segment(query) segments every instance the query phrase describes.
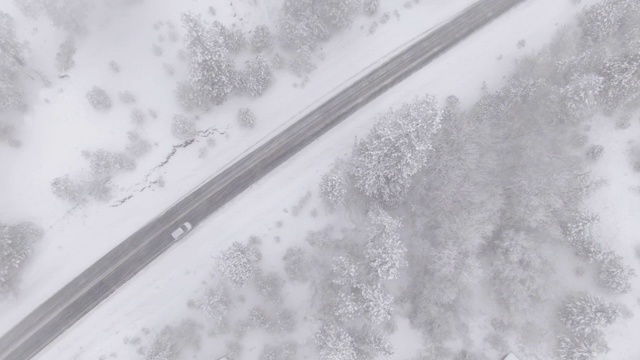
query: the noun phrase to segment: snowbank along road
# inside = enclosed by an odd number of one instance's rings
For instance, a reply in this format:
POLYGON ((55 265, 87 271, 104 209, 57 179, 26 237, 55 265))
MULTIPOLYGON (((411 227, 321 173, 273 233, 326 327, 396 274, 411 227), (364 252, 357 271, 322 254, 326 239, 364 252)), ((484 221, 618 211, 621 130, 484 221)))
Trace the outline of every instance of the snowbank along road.
POLYGON ((227 168, 195 190, 121 243, 47 300, 0 338, 0 359, 25 360, 31 358, 167 249, 176 241, 170 234, 184 222, 190 222, 194 227, 265 175, 334 126, 390 88, 409 76, 478 29, 524 0, 481 0, 466 9, 449 22, 427 34, 414 44, 367 74, 232 165, 227 168))

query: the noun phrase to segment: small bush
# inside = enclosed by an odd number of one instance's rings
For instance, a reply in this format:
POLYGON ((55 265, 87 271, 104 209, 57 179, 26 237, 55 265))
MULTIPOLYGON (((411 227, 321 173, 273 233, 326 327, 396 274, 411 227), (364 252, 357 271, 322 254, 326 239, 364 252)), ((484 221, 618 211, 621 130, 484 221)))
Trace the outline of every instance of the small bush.
POLYGON ((112 103, 111 99, 104 89, 95 86, 87 92, 86 96, 89 102, 96 110, 101 111, 107 111, 112 107, 112 103))
POLYGON ((238 122, 241 127, 246 128, 252 128, 255 126, 256 118, 252 111, 250 109, 246 108, 242 108, 238 110, 237 120, 238 122))
POLYGON ((121 71, 120 66, 118 63, 112 60, 113 61, 110 61, 108 65, 111 70, 115 73, 119 73, 121 71))
POLYGON ((365 14, 371 16, 377 13, 379 8, 379 0, 364 0, 363 3, 363 10, 365 14))
POLYGON ((58 53, 56 55, 56 63, 58 70, 64 73, 68 71, 75 66, 75 62, 73 58, 76 52, 75 41, 70 37, 60 45, 58 53))
POLYGON ((146 115, 144 111, 138 108, 135 108, 131 110, 130 115, 131 120, 136 124, 143 124, 146 118, 146 115))
POLYGON ((626 129, 630 127, 631 123, 631 116, 627 114, 622 116, 617 120, 616 124, 616 128, 621 129, 626 129))
POLYGON ((194 119, 191 117, 184 115, 176 115, 173 119, 171 126, 171 133, 177 138, 184 141, 190 140, 196 137, 197 132, 194 119))
POLYGON ((139 157, 149 152, 151 148, 151 144, 146 140, 142 139, 138 134, 134 132, 130 132, 128 135, 129 139, 129 144, 125 147, 128 154, 134 157, 139 157))

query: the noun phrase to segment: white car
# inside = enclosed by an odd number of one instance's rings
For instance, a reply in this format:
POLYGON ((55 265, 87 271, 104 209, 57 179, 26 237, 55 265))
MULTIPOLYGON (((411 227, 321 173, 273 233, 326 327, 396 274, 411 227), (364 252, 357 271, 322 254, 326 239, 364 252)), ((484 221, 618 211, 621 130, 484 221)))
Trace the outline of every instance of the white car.
POLYGON ((187 222, 186 222, 172 232, 171 235, 174 239, 175 240, 177 240, 182 237, 188 232, 192 229, 192 227, 191 223, 187 222))

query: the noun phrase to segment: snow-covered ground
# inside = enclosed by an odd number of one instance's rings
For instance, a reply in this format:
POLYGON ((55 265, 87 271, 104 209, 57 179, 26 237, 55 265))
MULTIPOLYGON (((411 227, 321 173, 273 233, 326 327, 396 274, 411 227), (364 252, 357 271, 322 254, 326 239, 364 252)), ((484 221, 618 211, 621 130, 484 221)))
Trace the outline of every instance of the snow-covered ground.
MULTIPOLYGON (((593 168, 596 176, 606 179, 607 184, 593 194, 589 201, 589 206, 593 212, 599 214, 600 219, 596 234, 617 253, 623 256, 626 263, 635 270, 636 274, 640 274, 640 223, 637 218, 640 213, 640 173, 633 170, 633 162, 639 158, 638 153, 632 154, 632 148, 640 149, 640 127, 639 116, 637 112, 632 118, 630 127, 626 129, 617 128, 615 119, 604 117, 596 120, 589 132, 590 142, 604 146, 603 156, 595 163, 593 168)), ((615 299, 629 309, 631 314, 622 317, 609 333, 609 345, 612 350, 602 359, 631 360, 640 359, 640 348, 637 344, 637 336, 640 331, 640 292, 636 286, 631 292, 615 299)))
MULTIPOLYGON (((360 17, 351 29, 323 46, 321 54, 324 58, 312 75, 312 81, 300 88, 300 79, 285 71, 276 72, 275 83, 263 97, 254 100, 237 96, 197 121, 198 129, 215 128, 224 133, 213 135, 214 147, 203 139, 189 148, 179 151, 166 166, 151 172, 180 141, 170 135, 170 121, 175 114, 182 113, 175 96, 176 82, 183 78, 186 66, 177 55, 181 42, 170 42, 170 23, 180 33, 180 14, 185 11, 208 15, 208 4, 196 2, 153 2, 153 10, 149 11, 150 3, 140 3, 127 8, 110 8, 93 16, 94 27, 86 37, 77 39, 76 65, 68 72, 69 78, 59 79, 53 64, 58 45, 64 38, 63 33, 42 21, 23 19, 9 0, 4 0, 7 9, 17 20, 19 37, 28 41, 33 53, 32 66, 47 75, 53 85, 37 91, 37 99, 29 99, 30 108, 17 132, 23 146, 13 149, 2 143, 0 162, 6 170, 0 178, 0 203, 11 205, 0 208, 0 216, 6 224, 29 220, 44 227, 45 235, 25 269, 16 294, 4 299, 0 308, 0 332, 4 332, 71 279, 126 237, 191 190, 261 142, 268 138, 369 69, 409 44, 423 33, 452 17, 474 0, 424 1, 407 9, 391 1, 383 2, 377 20, 388 11, 390 19, 370 35, 369 28, 374 19, 360 17), (123 151, 133 130, 152 144, 152 151, 138 160, 136 171, 116 175, 114 200, 108 204, 94 203, 69 211, 70 206, 53 196, 50 185, 54 178, 67 174, 73 178, 87 174, 88 163, 80 153, 100 149, 123 151), (107 113, 98 113, 87 103, 85 94, 94 84, 102 87, 111 95, 114 105, 107 113), (237 109, 249 106, 257 116, 257 126, 250 131, 236 127, 237 109), (134 108, 156 111, 157 120, 148 115, 142 125, 133 124, 128 113, 134 108), (137 98, 135 104, 127 105, 118 100, 118 92, 131 91, 137 98), (148 184, 143 181, 148 174, 151 182, 162 177, 165 187, 152 186, 140 193, 148 184), (132 194, 136 195, 122 206, 111 207, 116 201, 132 194), (175 76, 169 76, 164 70, 164 62, 175 67, 175 76), (160 45, 164 53, 160 56, 153 55, 152 44, 160 45), (119 64, 120 72, 114 73, 108 65, 112 60, 119 64), (156 30, 158 20, 165 23, 156 30), (399 17, 393 14, 397 7, 399 17)), ((237 18, 247 30, 257 24, 274 22, 278 1, 264 2, 254 5, 249 1, 235 1, 217 6, 215 18, 226 24, 237 18)))
MULTIPOLYGON (((514 66, 516 57, 536 51, 549 41, 557 28, 572 19, 579 7, 568 1, 530 0, 464 42, 348 119, 227 205, 181 242, 154 262, 39 355, 39 359, 87 359, 115 353, 121 359, 135 358, 136 347, 123 344, 123 338, 138 336, 142 328, 158 329, 167 324, 176 323, 188 314, 186 303, 200 292, 203 284, 210 276, 214 256, 235 241, 243 241, 253 234, 261 237, 265 263, 275 266, 288 246, 302 241, 309 230, 319 230, 326 222, 336 223, 336 218, 324 213, 316 195, 320 177, 337 157, 347 154, 355 138, 367 132, 375 115, 423 93, 435 94, 442 99, 451 94, 457 95, 465 106, 479 99, 483 82, 491 89, 497 89, 514 66), (314 194, 299 216, 292 216, 292 208, 309 190, 314 194), (520 39, 526 39, 526 46, 520 50, 516 45, 520 39)), ((91 207, 60 220, 50 229, 24 280, 22 295, 29 300, 3 306, 3 328, 13 322, 93 260, 181 194, 213 173, 249 145, 282 125, 276 119, 287 120, 330 92, 369 63, 463 7, 465 2, 423 1, 410 10, 400 9, 400 23, 392 17, 391 22, 378 28, 375 36, 367 36, 358 26, 323 47, 326 57, 304 90, 291 90, 290 83, 296 80, 281 74, 275 87, 264 97, 251 104, 258 117, 258 127, 252 134, 242 135, 233 130, 229 139, 221 138, 205 160, 196 160, 197 149, 186 151, 163 173, 167 184, 161 191, 142 193, 120 208, 91 207), (76 262, 61 264, 58 260, 81 252, 86 255, 76 262), (287 99, 286 106, 274 106, 274 99, 287 99), (425 15, 434 16, 429 23, 424 19, 425 15)), ((419 348, 419 340, 408 342, 401 322, 395 340, 399 359, 411 358, 419 348)), ((231 118, 241 100, 232 101, 213 115, 218 119, 231 118)), ((199 358, 214 358, 224 350, 206 348, 206 343, 199 358)), ((257 358, 261 347, 257 344, 244 352, 244 358, 257 358)), ((224 129, 232 120, 211 122, 224 129)), ((295 294, 285 294, 286 298, 295 298, 295 294)))

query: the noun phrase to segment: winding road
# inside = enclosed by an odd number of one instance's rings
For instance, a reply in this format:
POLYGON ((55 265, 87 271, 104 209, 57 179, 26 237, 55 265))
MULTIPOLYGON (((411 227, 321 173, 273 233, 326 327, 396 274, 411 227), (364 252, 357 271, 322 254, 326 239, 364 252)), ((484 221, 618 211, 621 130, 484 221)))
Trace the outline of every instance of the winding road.
POLYGON ((481 0, 467 8, 449 22, 430 32, 414 44, 362 77, 220 173, 195 190, 140 229, 109 252, 43 303, 0 338, 0 358, 10 360, 26 360, 33 357, 157 257, 175 243, 170 233, 187 220, 195 227, 213 213, 268 173, 340 122, 368 103, 424 66, 474 32, 524 0, 481 0))

